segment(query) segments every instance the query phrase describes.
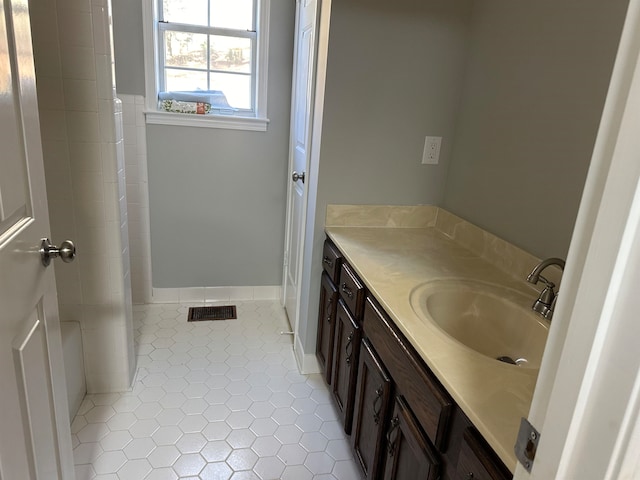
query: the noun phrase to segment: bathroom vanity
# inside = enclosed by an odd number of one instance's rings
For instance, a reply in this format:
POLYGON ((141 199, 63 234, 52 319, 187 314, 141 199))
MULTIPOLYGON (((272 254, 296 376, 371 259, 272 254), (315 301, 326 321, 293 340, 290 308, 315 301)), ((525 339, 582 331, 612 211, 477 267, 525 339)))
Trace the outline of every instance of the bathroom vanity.
MULTIPOLYGON (((513 450, 521 417, 527 416, 549 323, 529 311, 538 291, 525 282, 527 271, 539 261, 534 257, 437 207, 329 206, 327 216, 318 324, 317 354, 357 458, 367 479, 478 479, 499 480, 511 478, 516 462, 513 450), (543 328, 542 345, 530 346, 541 340, 520 338, 512 351, 502 344, 498 354, 482 350, 490 340, 478 346, 424 316, 420 305, 425 302, 425 286, 440 293, 442 284, 456 296, 471 283, 483 295, 500 304, 502 291, 509 302, 538 333, 543 328), (525 352, 519 365, 497 360, 498 356, 519 358, 525 352)), ((533 338, 525 326, 525 336, 533 338)))

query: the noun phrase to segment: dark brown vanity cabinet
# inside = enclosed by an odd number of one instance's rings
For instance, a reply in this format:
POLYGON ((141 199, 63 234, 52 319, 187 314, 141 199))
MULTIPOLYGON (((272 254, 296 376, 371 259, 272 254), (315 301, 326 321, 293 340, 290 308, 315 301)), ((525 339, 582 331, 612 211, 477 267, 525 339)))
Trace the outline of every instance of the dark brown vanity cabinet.
POLYGON ((368 480, 507 480, 513 477, 508 470, 443 387, 413 347, 373 296, 367 295, 363 283, 333 244, 327 239, 323 254, 323 273, 320 298, 317 353, 343 419, 345 432, 350 434, 354 454, 368 480))

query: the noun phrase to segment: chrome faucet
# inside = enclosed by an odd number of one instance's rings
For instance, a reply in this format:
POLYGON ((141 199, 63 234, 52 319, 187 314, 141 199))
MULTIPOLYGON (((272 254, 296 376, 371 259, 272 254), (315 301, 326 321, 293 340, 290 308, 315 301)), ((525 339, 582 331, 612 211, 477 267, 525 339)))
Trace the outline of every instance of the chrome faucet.
POLYGON ((550 265, 558 265, 563 271, 565 266, 565 261, 559 258, 549 258, 539 262, 527 277, 527 281, 534 285, 541 281, 546 287, 540 292, 539 296, 532 305, 532 309, 546 319, 551 320, 557 298, 557 292, 554 291, 555 283, 551 282, 541 275, 541 272, 550 265))

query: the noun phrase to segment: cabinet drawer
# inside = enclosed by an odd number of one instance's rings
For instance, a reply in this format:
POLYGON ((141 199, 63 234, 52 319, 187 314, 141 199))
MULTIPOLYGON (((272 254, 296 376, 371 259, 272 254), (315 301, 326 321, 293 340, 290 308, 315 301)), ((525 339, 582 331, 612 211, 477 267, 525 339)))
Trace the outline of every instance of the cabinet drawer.
POLYGON ((371 343, 400 391, 405 398, 422 427, 433 443, 440 451, 444 452, 446 443, 446 436, 448 421, 454 402, 448 394, 405 338, 372 297, 367 297, 365 304, 363 321, 364 335, 371 343))
POLYGON ((324 245, 323 252, 322 265, 324 270, 329 276, 332 281, 336 284, 338 283, 340 271, 340 267, 342 262, 342 255, 339 251, 329 240, 325 240, 324 245))
POLYGON ((463 440, 454 480, 507 480, 512 478, 510 473, 474 428, 467 428, 463 435, 463 440))
POLYGON ((353 270, 348 264, 343 262, 340 270, 339 287, 339 292, 341 297, 355 318, 360 319, 364 302, 364 286, 353 270))

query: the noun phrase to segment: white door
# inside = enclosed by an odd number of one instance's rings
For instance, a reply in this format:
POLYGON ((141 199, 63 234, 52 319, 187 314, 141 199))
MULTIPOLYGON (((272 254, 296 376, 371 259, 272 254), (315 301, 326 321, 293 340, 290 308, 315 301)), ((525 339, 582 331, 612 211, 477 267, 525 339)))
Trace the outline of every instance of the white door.
POLYGON ((0 128, 0 421, 0 478, 4 480, 49 480, 73 478, 73 466, 60 333, 53 269, 42 264, 39 250, 42 238, 49 236, 49 225, 31 43, 27 0, 0 0, 0 128))
POLYGON ((285 254, 283 289, 284 305, 292 327, 297 333, 299 317, 299 283, 302 260, 302 248, 304 240, 304 230, 306 199, 305 177, 309 161, 311 133, 314 72, 315 39, 317 8, 317 0, 299 0, 297 4, 295 41, 290 143, 288 202, 285 254))

